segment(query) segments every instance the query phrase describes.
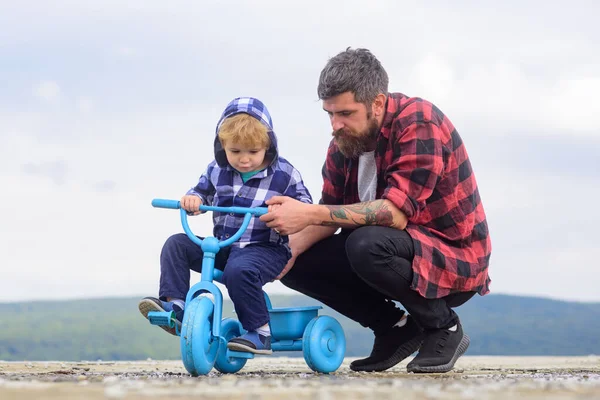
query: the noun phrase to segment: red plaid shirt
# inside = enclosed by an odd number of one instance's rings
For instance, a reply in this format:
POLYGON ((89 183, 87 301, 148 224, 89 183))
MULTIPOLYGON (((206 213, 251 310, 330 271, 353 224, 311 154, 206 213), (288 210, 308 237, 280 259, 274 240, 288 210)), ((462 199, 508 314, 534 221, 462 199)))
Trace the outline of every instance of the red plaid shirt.
MULTIPOLYGON (((388 199, 409 218, 406 230, 413 239, 415 251, 413 266, 414 275, 412 288, 427 298, 439 298, 455 292, 476 291, 482 295, 489 292, 488 266, 491 250, 491 244, 485 215, 467 152, 460 136, 448 118, 434 105, 419 98, 411 98, 399 93, 393 93, 388 96, 385 114, 375 153, 377 168, 377 199, 388 199)), ((332 139, 323 169, 324 182, 321 203, 334 205, 359 203, 357 176, 358 160, 345 159, 332 139)))

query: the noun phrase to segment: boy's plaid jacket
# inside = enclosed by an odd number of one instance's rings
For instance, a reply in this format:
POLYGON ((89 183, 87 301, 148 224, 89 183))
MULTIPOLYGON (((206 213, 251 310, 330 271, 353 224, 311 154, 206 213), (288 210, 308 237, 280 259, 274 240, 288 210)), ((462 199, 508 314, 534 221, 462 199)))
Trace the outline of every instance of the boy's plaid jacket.
MULTIPOLYGON (((278 155, 277 142, 271 118, 267 109, 258 99, 243 97, 235 99, 228 104, 217 125, 217 132, 224 119, 239 113, 247 113, 260 121, 267 126, 271 144, 266 154, 272 161, 266 169, 258 173, 244 183, 239 173, 228 164, 225 152, 218 138, 214 140, 215 158, 201 176, 196 186, 190 189, 187 193, 199 196, 202 200, 203 204, 224 207, 236 206, 243 207, 266 207, 265 201, 276 195, 285 195, 306 203, 312 203, 312 198, 308 190, 304 185, 301 175, 288 161, 278 155)), ((257 218, 253 216, 247 229, 239 240, 234 245, 242 247, 250 243, 263 242, 270 242, 287 244, 288 240, 287 236, 281 236, 257 218)), ((241 225, 244 217, 240 214, 234 214, 213 212, 214 229, 213 234, 217 239, 226 239, 235 234, 241 225)))

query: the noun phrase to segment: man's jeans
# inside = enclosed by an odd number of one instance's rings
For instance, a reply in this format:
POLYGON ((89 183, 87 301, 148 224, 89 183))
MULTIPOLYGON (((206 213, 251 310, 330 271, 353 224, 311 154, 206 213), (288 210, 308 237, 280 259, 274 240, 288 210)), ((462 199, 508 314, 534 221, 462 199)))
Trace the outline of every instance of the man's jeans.
POLYGON ((434 329, 451 327, 458 322, 458 317, 452 308, 460 306, 474 296, 475 292, 456 293, 439 299, 427 299, 411 288, 411 284, 413 277, 412 262, 414 255, 414 248, 412 239, 406 231, 385 227, 367 226, 351 231, 345 231, 319 242, 297 258, 294 266, 282 280, 285 285, 318 300, 344 315, 377 333, 386 331, 400 319, 403 313, 391 300, 398 301, 423 329, 434 329))

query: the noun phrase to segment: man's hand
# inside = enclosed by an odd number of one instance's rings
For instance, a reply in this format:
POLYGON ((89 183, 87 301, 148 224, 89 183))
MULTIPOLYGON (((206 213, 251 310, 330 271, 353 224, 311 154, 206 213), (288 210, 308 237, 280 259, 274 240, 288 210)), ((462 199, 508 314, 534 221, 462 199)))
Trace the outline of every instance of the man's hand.
POLYGON ((273 229, 282 235, 289 235, 300 231, 311 224, 310 213, 313 206, 286 196, 275 196, 265 202, 269 207, 269 212, 259 218, 261 221, 265 222, 268 227, 273 229))
POLYGON ((190 214, 192 215, 196 215, 200 214, 199 208, 202 203, 200 197, 193 195, 186 195, 181 198, 180 202, 180 206, 190 214))
POLYGON ((298 257, 319 241, 331 236, 332 236, 338 228, 312 225, 295 234, 289 236, 289 244, 292 256, 280 274, 275 279, 280 280, 293 268, 298 257))

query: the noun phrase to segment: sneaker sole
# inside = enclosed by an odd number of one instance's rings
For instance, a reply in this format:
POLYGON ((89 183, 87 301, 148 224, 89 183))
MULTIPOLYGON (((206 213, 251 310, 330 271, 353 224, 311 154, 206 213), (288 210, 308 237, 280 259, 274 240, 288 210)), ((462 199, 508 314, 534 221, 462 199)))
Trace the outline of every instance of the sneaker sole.
POLYGON ((258 350, 248 346, 242 345, 244 344, 234 343, 228 343, 227 346, 228 349, 234 351, 246 352, 255 354, 268 355, 272 354, 274 352, 271 350, 258 350))
POLYGON ((408 372, 423 373, 443 373, 448 372, 453 369, 454 365, 458 358, 464 354, 469 346, 470 342, 469 336, 463 333, 463 337, 460 342, 454 355, 451 360, 447 363, 443 365, 435 366, 421 366, 408 364, 407 369, 408 372))
POLYGON ((396 365, 415 352, 419 350, 422 342, 422 337, 419 336, 401 345, 390 358, 373 364, 361 365, 350 364, 350 369, 357 372, 380 372, 388 369, 396 365))
MULTIPOLYGON (((138 307, 141 314, 148 320, 148 313, 152 311, 164 312, 164 310, 151 300, 144 299, 139 302, 138 307)), ((176 328, 172 328, 165 326, 159 326, 164 330, 172 335, 177 336, 176 332, 176 328)), ((175 323, 179 324, 179 320, 175 323)))

